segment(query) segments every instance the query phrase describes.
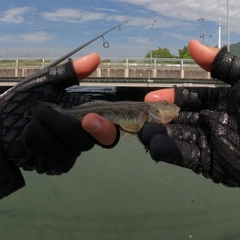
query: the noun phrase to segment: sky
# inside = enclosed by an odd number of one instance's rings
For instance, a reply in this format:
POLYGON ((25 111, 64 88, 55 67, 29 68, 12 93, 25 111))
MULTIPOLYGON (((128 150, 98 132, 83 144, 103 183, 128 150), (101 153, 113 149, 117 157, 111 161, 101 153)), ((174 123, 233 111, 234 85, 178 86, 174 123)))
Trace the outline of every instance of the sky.
POLYGON ((240 1, 232 0, 183 0, 179 1, 173 0, 82 0, 53 0, 49 1, 43 0, 39 1, 31 0, 1 0, 0 17, 0 58, 22 58, 26 57, 30 58, 55 58, 63 55, 114 27, 122 23, 121 29, 116 29, 100 38, 73 56, 80 57, 92 52, 98 52, 102 58, 130 58, 143 58, 151 49, 164 48, 168 48, 173 55, 178 55, 178 50, 187 45, 189 40, 194 38, 202 42, 202 25, 204 22, 204 44, 215 47, 218 43, 219 31, 218 24, 220 16, 221 19, 221 35, 222 45, 227 45, 227 2, 229 7, 230 44, 240 42, 240 1), (108 48, 102 47, 105 41, 110 44, 108 48))

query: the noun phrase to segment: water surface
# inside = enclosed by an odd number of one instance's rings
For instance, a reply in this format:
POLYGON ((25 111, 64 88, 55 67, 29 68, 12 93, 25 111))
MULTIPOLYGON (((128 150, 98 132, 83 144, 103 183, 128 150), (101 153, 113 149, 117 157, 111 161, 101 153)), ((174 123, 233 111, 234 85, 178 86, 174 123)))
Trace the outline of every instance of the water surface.
MULTIPOLYGON (((119 143, 113 150, 105 150, 96 146, 92 150, 81 155, 73 169, 67 174, 60 176, 53 176, 39 175, 34 172, 23 172, 27 184, 25 188, 0 201, 0 226, 1 240, 69 240, 81 239, 88 240, 111 240, 115 239, 124 240, 185 240, 189 239, 202 240, 239 240, 240 232, 239 220, 240 216, 240 192, 238 188, 232 189, 216 184, 197 175, 191 171, 178 167, 161 163, 156 164, 145 151, 135 135, 123 134, 119 143)), ((125 94, 118 94, 114 88, 101 89, 77 88, 78 94, 87 94, 92 98, 115 100, 143 99, 143 93, 132 89, 125 94)))
POLYGON ((240 197, 239 189, 232 189, 217 185, 190 171, 182 168, 152 161, 140 143, 135 136, 124 134, 116 147, 111 150, 105 150, 99 147, 81 155, 72 171, 66 175, 52 177, 43 175, 38 175, 33 172, 23 172, 27 183, 26 187, 0 202, 0 224, 1 240, 13 240, 17 239, 32 240, 42 240, 89 239, 93 240, 98 239, 110 240, 114 239, 149 240, 161 239, 165 240, 204 239, 214 240, 239 239, 240 233, 239 223, 240 213, 239 201, 240 197))

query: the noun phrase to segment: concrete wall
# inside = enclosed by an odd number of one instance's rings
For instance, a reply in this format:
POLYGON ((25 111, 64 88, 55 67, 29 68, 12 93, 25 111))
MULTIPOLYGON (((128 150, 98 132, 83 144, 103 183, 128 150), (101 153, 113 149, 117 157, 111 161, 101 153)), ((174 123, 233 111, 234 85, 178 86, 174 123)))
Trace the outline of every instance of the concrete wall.
MULTIPOLYGON (((210 74, 203 70, 199 68, 193 68, 185 69, 181 70, 180 68, 159 68, 155 69, 149 68, 129 68, 129 69, 117 67, 115 68, 103 68, 99 67, 90 77, 114 78, 143 78, 147 79, 152 78, 165 78, 163 79, 172 78, 176 78, 199 79, 211 79, 210 74)), ((25 77, 30 75, 41 69, 40 67, 38 68, 34 67, 34 68, 29 67, 9 68, 11 67, 6 68, 0 67, 0 78, 9 77, 25 77)))
POLYGON ((185 69, 184 72, 184 78, 192 79, 194 78, 203 79, 207 79, 211 78, 210 75, 211 74, 207 72, 199 68, 200 69, 185 69))
POLYGON ((181 70, 179 69, 180 70, 176 69, 158 69, 156 75, 157 78, 181 78, 181 70))
POLYGON ((5 68, 1 68, 0 71, 0 77, 15 77, 16 73, 15 72, 15 68, 13 69, 7 68, 3 69, 5 68))

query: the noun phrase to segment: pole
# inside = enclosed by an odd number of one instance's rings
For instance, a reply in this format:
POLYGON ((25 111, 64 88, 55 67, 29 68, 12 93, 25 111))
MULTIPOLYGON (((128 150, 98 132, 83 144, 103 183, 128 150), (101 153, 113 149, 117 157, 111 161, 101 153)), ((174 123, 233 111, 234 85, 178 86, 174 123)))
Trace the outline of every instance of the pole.
POLYGON ((218 43, 218 47, 220 50, 221 46, 221 19, 219 16, 219 23, 218 21, 219 25, 218 23, 219 30, 218 43))
POLYGON ((229 18, 229 0, 227 0, 227 48, 229 52, 230 50, 230 33, 229 18))
POLYGON ((202 38, 202 44, 204 44, 204 40, 206 33, 204 30, 204 18, 201 18, 197 20, 203 21, 202 22, 202 32, 200 37, 202 38))
POLYGON ((156 21, 157 20, 154 20, 151 27, 151 47, 150 58, 151 64, 152 62, 152 57, 153 43, 153 39, 152 34, 153 26, 156 21))
POLYGON ((129 22, 130 21, 132 20, 128 20, 116 26, 105 32, 94 38, 86 43, 75 49, 69 53, 60 58, 49 65, 48 66, 48 67, 52 67, 55 66, 63 61, 80 50, 87 46, 98 39, 102 37, 108 33, 112 31, 117 28, 118 28, 122 25, 129 22))

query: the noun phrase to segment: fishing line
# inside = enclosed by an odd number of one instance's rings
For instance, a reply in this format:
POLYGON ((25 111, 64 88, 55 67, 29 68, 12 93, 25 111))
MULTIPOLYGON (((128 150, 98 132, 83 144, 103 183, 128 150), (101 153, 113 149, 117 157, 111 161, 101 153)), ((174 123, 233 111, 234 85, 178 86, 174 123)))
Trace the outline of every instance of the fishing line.
MULTIPOLYGON (((123 24, 127 23, 132 20, 128 20, 124 22, 120 24, 119 24, 116 26, 103 33, 96 37, 86 43, 75 49, 69 53, 60 58, 49 65, 48 66, 48 67, 52 67, 55 66, 65 60, 72 55, 84 48, 93 42, 100 38, 103 38, 104 41, 104 35, 105 35, 117 28, 119 29, 123 24)), ((103 42, 103 47, 107 48, 109 47, 109 43, 106 41, 103 42)))

